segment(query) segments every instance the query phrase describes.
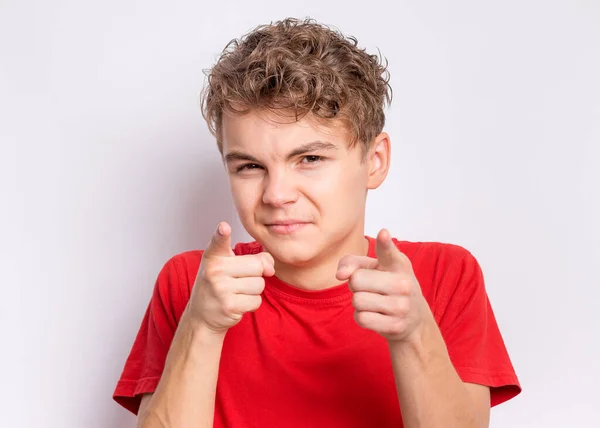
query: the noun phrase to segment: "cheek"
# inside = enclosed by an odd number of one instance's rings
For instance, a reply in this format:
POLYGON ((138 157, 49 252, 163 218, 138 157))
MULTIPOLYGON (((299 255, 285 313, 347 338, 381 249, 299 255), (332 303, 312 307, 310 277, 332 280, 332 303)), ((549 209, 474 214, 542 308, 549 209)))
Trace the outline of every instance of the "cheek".
POLYGON ((352 211, 351 207, 356 207, 361 208, 365 201, 365 195, 366 183, 360 171, 356 171, 351 174, 342 168, 336 168, 328 173, 313 177, 305 182, 304 193, 323 214, 327 212, 335 222, 335 219, 348 216, 352 211))
POLYGON ((257 191, 251 187, 251 183, 240 181, 230 181, 230 186, 232 198, 239 216, 242 219, 250 218, 255 210, 256 206, 257 191))

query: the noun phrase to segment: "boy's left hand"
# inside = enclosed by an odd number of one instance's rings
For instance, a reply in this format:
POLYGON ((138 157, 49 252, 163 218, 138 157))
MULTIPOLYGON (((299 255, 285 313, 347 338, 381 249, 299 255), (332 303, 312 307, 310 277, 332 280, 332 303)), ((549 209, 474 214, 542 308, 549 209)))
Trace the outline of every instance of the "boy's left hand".
POLYGON ((357 256, 351 255, 345 256, 340 260, 336 276, 338 280, 344 281, 348 280, 349 287, 354 294, 352 302, 355 309, 355 320, 360 326, 377 332, 389 341, 410 341, 419 337, 421 328, 427 316, 432 317, 429 308, 422 294, 420 286, 414 274, 411 263, 407 256, 398 250, 387 230, 383 229, 378 233, 376 247, 377 259, 366 256, 357 256))

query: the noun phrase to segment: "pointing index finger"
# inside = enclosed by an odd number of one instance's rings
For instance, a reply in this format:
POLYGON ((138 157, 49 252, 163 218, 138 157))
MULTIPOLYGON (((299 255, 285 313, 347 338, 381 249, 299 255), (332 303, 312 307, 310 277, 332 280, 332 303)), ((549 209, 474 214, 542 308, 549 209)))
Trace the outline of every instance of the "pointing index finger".
POLYGON ((209 243, 203 254, 204 257, 221 256, 233 256, 235 255, 231 247, 231 227, 225 222, 220 222, 213 234, 209 243))
POLYGON ((406 270, 408 266, 412 270, 408 258, 397 247, 393 241, 388 229, 383 229, 377 234, 376 247, 376 253, 380 269, 387 271, 396 271, 398 272, 406 270))

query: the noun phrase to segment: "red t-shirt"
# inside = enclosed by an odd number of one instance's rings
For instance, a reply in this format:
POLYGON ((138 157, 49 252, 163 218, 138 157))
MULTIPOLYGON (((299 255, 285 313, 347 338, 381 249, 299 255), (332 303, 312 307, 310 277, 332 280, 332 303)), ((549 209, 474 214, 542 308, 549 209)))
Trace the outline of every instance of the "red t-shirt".
MULTIPOLYGON (((322 291, 306 291, 287 284, 273 276, 266 279, 262 305, 256 312, 245 314, 241 321, 227 332, 222 350, 216 394, 214 427, 315 427, 342 428, 403 427, 389 351, 385 338, 358 326, 353 317, 352 295, 346 283, 322 291)), ((491 387, 491 406, 497 405, 517 395, 521 389, 500 333, 485 290, 482 272, 475 258, 464 248, 449 244, 396 241, 397 246, 411 260, 415 274, 443 335, 453 364, 463 381, 491 387)), ((159 274, 152 298, 114 394, 114 400, 136 414, 142 394, 154 392, 161 376, 168 351, 180 318, 189 299, 203 251, 190 251, 178 255, 169 260, 159 274)), ((262 252, 260 243, 236 244, 234 251, 237 255, 262 252)), ((375 257, 375 238, 368 237, 370 244, 368 256, 375 257)))

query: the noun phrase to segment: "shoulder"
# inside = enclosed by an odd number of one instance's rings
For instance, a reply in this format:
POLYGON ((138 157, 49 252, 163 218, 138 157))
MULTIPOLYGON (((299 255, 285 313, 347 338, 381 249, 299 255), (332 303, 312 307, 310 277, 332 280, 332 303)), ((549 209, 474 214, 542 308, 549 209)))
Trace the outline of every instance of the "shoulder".
POLYGON ((413 242, 394 239, 397 248, 406 255, 411 262, 414 273, 421 287, 425 297, 434 311, 446 306, 456 295, 472 295, 473 293, 484 292, 485 288, 482 271, 478 261, 470 251, 461 245, 441 242, 413 242))
POLYGON ((399 250, 407 256, 411 261, 414 268, 435 266, 439 269, 453 266, 458 264, 476 262, 475 258, 469 250, 462 246, 456 244, 432 241, 430 242, 404 241, 393 238, 393 241, 399 250))

